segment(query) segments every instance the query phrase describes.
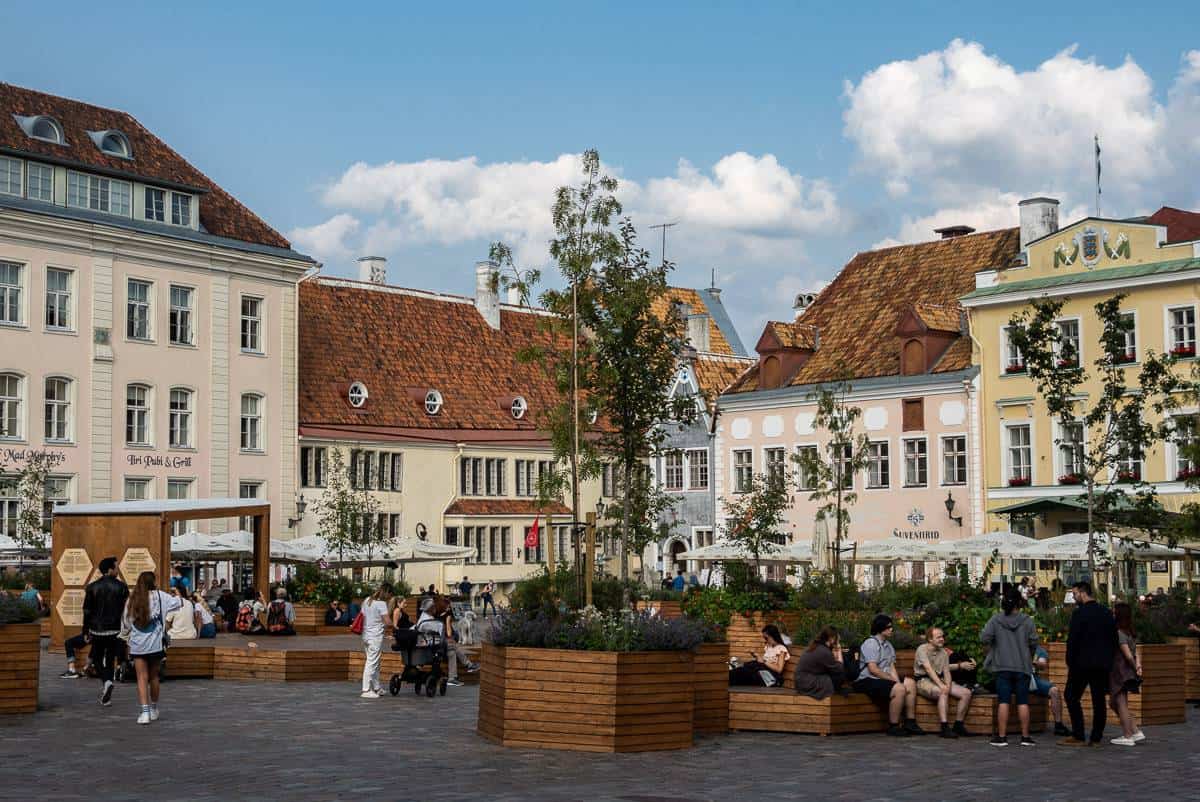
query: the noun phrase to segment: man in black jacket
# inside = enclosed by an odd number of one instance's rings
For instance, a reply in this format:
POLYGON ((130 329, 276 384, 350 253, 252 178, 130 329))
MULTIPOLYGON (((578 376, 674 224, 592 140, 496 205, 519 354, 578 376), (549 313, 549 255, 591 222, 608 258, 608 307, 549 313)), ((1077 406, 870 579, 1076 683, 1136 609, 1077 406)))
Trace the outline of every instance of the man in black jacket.
POLYGON ((1108 676, 1116 652, 1118 640, 1116 625, 1110 610, 1097 602, 1092 595, 1092 587, 1088 581, 1079 581, 1072 587, 1077 607, 1070 621, 1066 652, 1068 675, 1064 696, 1071 720, 1072 736, 1058 742, 1062 746, 1093 746, 1101 743, 1106 720, 1105 697, 1108 687, 1108 676), (1084 722, 1081 698, 1085 690, 1090 690, 1093 712, 1090 740, 1084 738, 1084 722))
POLYGON ((103 684, 99 702, 105 706, 111 704, 115 663, 124 653, 124 644, 119 638, 125 606, 129 593, 127 585, 117 577, 117 558, 107 556, 98 564, 102 576, 87 586, 83 605, 84 629, 91 634, 91 660, 98 669, 103 684))

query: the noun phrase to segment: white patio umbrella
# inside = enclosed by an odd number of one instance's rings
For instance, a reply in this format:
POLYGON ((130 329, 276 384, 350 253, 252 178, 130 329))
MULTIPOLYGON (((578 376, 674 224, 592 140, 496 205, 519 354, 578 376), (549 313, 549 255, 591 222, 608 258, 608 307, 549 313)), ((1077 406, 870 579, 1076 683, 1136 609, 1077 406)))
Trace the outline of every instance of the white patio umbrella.
POLYGON ((944 559, 933 550, 933 546, 922 541, 911 540, 890 536, 882 539, 860 541, 857 545, 849 544, 843 547, 843 560, 856 563, 919 562, 944 559))
MULTIPOLYGON (((1185 552, 1180 549, 1133 539, 1115 538, 1105 533, 1094 533, 1095 549, 1112 559, 1141 561, 1185 559, 1185 552)), ((1064 560, 1087 560, 1089 538, 1087 533, 1072 533, 1055 537, 1033 541, 1030 547, 1021 553, 1021 557, 1029 559, 1064 560)))
MULTIPOLYGON (((677 559, 690 560, 701 560, 717 562, 745 561, 749 562, 754 559, 752 554, 741 545, 730 543, 717 543, 712 545, 706 546, 681 553, 677 559)), ((770 551, 764 551, 760 556, 760 561, 765 563, 772 562, 780 563, 801 562, 811 559, 811 555, 804 559, 798 559, 792 550, 796 546, 777 546, 770 551)))
POLYGON ((816 518, 810 550, 813 561, 813 570, 824 573, 831 570, 831 562, 829 548, 829 539, 828 524, 824 515, 820 515, 816 518))
POLYGON ((939 555, 941 559, 950 560, 971 557, 989 557, 997 551, 1001 557, 1022 556, 1024 551, 1037 542, 1032 538, 1007 531, 995 531, 961 539, 944 541, 931 545, 931 549, 939 555))

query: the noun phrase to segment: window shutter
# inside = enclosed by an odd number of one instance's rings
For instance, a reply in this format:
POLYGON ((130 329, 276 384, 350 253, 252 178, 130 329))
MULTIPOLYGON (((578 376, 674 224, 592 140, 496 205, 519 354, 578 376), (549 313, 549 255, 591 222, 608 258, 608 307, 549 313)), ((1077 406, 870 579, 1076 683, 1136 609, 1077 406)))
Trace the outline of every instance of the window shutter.
POLYGON ((903 419, 902 423, 903 431, 923 431, 925 427, 924 422, 923 399, 903 399, 903 419))

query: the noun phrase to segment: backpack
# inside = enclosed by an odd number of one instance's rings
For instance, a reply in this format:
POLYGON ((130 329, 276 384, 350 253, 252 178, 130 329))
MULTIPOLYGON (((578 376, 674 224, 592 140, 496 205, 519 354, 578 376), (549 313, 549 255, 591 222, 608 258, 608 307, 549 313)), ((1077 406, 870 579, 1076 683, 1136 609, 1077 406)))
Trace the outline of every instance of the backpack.
POLYGON ((859 661, 861 644, 856 644, 843 649, 843 657, 842 659, 845 682, 852 683, 858 678, 861 668, 859 661))
POLYGON ((248 634, 251 632, 252 626, 255 619, 251 604, 245 603, 239 607, 235 621, 235 628, 238 633, 248 634))
POLYGON ((268 609, 267 622, 267 630, 272 633, 281 632, 288 630, 288 622, 286 614, 286 602, 277 599, 271 602, 268 609))

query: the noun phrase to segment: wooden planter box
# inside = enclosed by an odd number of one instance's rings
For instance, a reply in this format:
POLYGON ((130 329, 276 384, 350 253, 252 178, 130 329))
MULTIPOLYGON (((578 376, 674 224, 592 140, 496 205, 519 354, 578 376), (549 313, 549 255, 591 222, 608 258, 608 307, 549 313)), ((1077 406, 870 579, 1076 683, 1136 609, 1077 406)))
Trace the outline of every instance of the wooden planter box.
POLYGON ((0 714, 32 713, 37 711, 40 650, 40 623, 0 625, 0 714))
POLYGON ((635 607, 639 611, 646 611, 654 609, 658 610, 658 616, 664 619, 674 619, 679 618, 683 615, 680 601, 666 601, 638 600, 635 607))
POLYGON ((1185 694, 1187 700, 1200 700, 1200 640, 1196 637, 1175 637, 1170 639, 1171 643, 1184 646, 1185 675, 1185 694))
POLYGON ((693 742, 693 654, 689 652, 649 652, 621 653, 488 646, 483 649, 477 731, 481 736, 505 746, 597 752, 635 752, 690 748, 693 742))
MULTIPOLYGON (((1143 683, 1140 693, 1129 695, 1130 709, 1139 725, 1186 723, 1185 646, 1180 644, 1142 644, 1137 647, 1143 668, 1143 683)), ((1050 658, 1049 679, 1063 691, 1065 700, 1067 672, 1065 643, 1050 643, 1045 646, 1050 658)), ((1085 691, 1082 700, 1086 722, 1090 722, 1090 692, 1085 691)), ((1109 710, 1109 717, 1112 721, 1116 715, 1109 710)))
POLYGON ((729 731, 729 721, 728 646, 725 642, 701 644, 693 655, 693 728, 696 733, 723 734, 729 731))

